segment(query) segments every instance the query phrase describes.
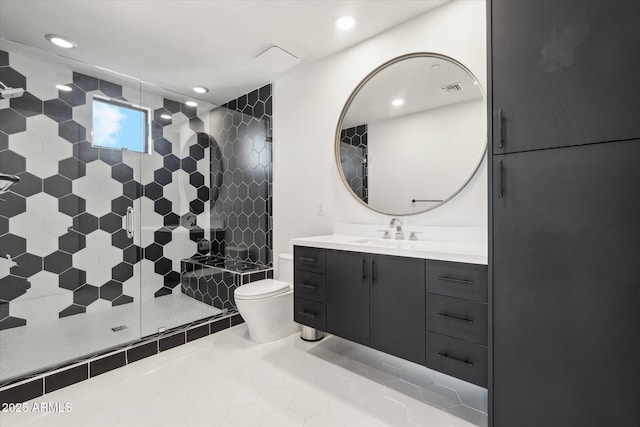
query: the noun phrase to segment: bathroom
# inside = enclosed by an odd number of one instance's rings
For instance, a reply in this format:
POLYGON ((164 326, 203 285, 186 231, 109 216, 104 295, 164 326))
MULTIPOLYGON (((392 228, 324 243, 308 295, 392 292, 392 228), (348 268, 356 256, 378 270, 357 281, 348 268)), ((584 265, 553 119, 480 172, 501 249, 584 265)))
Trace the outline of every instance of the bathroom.
MULTIPOLYGON (((504 265, 520 262, 519 229, 511 229, 510 251, 501 249, 509 222, 501 210, 519 183, 508 164, 516 157, 501 145, 514 139, 521 121, 502 115, 486 120, 498 93, 498 54, 499 6, 518 16, 504 0, 338 1, 209 1, 59 2, 0 0, 0 177, 20 179, 0 194, 0 425, 219 426, 482 426, 543 425, 534 402, 545 389, 514 360, 502 336, 525 350, 524 332, 512 334, 508 325, 518 323, 517 307, 534 310, 503 286, 504 265), (403 152, 414 140, 406 131, 383 156, 375 152, 373 123, 369 125, 368 145, 344 141, 352 126, 363 141, 361 122, 350 117, 359 98, 387 73, 411 63, 422 63, 423 75, 442 75, 435 89, 450 96, 470 96, 452 105, 469 110, 428 123, 434 140, 446 140, 451 152, 426 146, 403 152), (480 322, 439 313, 439 317, 484 327, 464 344, 477 352, 468 357, 444 349, 431 359, 425 353, 441 334, 429 325, 430 304, 453 298, 475 308, 480 322), (346 260, 357 252, 357 275, 369 281, 366 310, 367 336, 362 339, 356 314, 363 300, 329 289, 350 271, 346 260), (435 290, 429 280, 451 276, 444 269, 455 263, 462 271, 485 285, 475 296, 435 290), (119 115, 133 114, 138 122, 136 137, 99 136, 109 119, 95 112, 109 108, 119 115), (266 284, 280 286, 282 301, 268 309, 271 319, 256 314, 255 294, 266 284), (326 281, 326 300, 299 290, 299 277, 326 281), (70 38, 71 49, 52 45, 50 35, 70 38), (424 194, 432 183, 450 185, 443 194, 424 194), (336 27, 340 16, 355 17, 353 28, 336 27), (532 392, 508 380, 526 375, 532 392), (418 277, 420 298, 413 297, 408 284, 418 277), (394 283, 393 296, 380 290, 385 281, 394 283), (411 178, 425 167, 438 173, 411 178), (492 306, 500 297, 515 303, 492 306), (414 319, 423 327, 412 336, 414 319), (398 285, 407 285, 396 299, 398 285)), ((632 425, 638 413, 615 416, 592 413, 592 424, 577 397, 567 399, 574 411, 553 411, 551 425, 632 425)), ((622 408, 637 389, 619 375, 630 360, 625 354, 609 376, 594 374, 595 383, 621 386, 614 408, 622 408)), ((608 309, 612 324, 627 332, 638 318, 636 312, 608 309)), ((610 137, 585 125, 594 136, 586 142, 630 140, 640 135, 627 126, 610 137)), ((545 348, 566 345, 554 334, 540 337, 524 322, 517 324, 545 348)), ((571 66, 551 54, 541 65, 550 79, 571 66)), ((398 96, 412 92, 410 76, 403 74, 386 84, 398 96)), ((616 0, 615 17, 638 16, 630 1, 616 0)), ((577 379, 559 388, 578 397, 585 381, 577 379)), ((559 25, 571 21, 571 0, 558 16, 559 25)), ((597 21, 598 12, 576 16, 578 31, 584 20, 597 21)), ((638 296, 623 286, 620 291, 630 305, 638 296)), ((579 146, 577 126, 566 139, 579 146)), ((552 374, 561 369, 539 354, 552 374)), ((631 96, 611 90, 608 96, 626 100, 631 96)), ((635 243, 625 243, 628 253, 640 253, 635 243)), ((637 230, 625 215, 619 215, 620 223, 637 230)), ((612 72, 633 68, 632 58, 612 72)), ((546 307, 538 311, 558 321, 546 307)), ((601 349, 589 349, 610 362, 601 349)), ((620 275, 632 274, 626 263, 620 275)), ((548 382, 556 380, 531 369, 548 382)), ((623 29, 605 42, 622 37, 623 29)), ((618 182, 619 195, 628 189, 618 182)))

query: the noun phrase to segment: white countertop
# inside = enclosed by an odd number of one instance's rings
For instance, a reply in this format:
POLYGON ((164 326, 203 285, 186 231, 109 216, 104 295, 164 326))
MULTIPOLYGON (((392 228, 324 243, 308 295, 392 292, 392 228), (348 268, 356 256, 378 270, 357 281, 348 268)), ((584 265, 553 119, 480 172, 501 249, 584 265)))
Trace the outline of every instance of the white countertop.
POLYGON ((291 243, 295 246, 302 246, 341 250, 416 258, 480 264, 488 264, 487 245, 477 241, 451 241, 419 240, 415 241, 388 239, 340 234, 325 235, 291 239, 291 243))

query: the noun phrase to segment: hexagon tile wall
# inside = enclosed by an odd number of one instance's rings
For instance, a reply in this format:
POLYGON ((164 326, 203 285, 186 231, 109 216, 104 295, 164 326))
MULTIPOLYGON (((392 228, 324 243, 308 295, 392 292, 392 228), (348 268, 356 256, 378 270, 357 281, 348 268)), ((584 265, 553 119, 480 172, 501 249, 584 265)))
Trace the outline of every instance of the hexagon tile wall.
POLYGON ((11 87, 23 87, 28 91, 20 98, 0 101, 0 172, 19 175, 22 181, 0 197, 0 281, 0 330, 23 325, 33 318, 42 319, 47 316, 63 317, 129 303, 137 297, 140 271, 145 272, 141 298, 164 295, 179 290, 181 260, 208 248, 208 244, 197 244, 209 234, 210 192, 210 136, 203 132, 208 128, 209 112, 199 115, 196 109, 174 101, 142 92, 139 87, 123 86, 0 50, 0 80, 11 87), (91 110, 87 103, 93 92, 153 108, 152 135, 153 153, 146 154, 94 148, 86 138, 91 122, 91 110), (141 234, 139 246, 126 235, 124 219, 128 207, 136 207, 141 234), (56 83, 65 83, 72 88, 71 92, 57 92, 56 83), (43 296, 49 297, 46 304, 35 302, 43 296), (171 119, 162 119, 163 114, 171 115, 171 119))
POLYGON ((367 133, 368 129, 367 124, 357 126, 341 130, 340 159, 344 176, 352 190, 366 203, 368 202, 368 173, 367 164, 368 142, 367 133))
POLYGON ((271 206, 272 184, 272 160, 271 156, 272 132, 272 96, 271 85, 266 85, 213 110, 210 116, 212 137, 218 143, 212 149, 212 177, 212 181, 222 183, 218 194, 214 183, 212 187, 212 244, 220 255, 247 253, 244 260, 272 266, 272 210, 271 206), (222 174, 215 174, 221 169, 222 174))

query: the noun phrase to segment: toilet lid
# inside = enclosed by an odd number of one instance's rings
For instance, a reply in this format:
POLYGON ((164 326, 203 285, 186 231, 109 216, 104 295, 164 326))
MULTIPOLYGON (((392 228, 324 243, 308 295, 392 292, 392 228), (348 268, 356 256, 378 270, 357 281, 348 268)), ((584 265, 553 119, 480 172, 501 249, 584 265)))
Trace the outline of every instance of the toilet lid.
POLYGON ((288 283, 272 279, 264 279, 240 286, 234 290, 235 299, 254 299, 271 297, 288 291, 290 287, 288 283))

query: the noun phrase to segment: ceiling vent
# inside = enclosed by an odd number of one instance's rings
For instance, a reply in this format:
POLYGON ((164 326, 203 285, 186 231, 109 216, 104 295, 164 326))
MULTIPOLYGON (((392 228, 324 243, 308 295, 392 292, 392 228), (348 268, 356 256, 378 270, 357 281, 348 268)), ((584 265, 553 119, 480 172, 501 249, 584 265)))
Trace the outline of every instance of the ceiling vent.
POLYGON ((458 92, 462 90, 461 84, 459 81, 458 83, 454 83, 447 85, 444 86, 440 88, 446 94, 458 92))

